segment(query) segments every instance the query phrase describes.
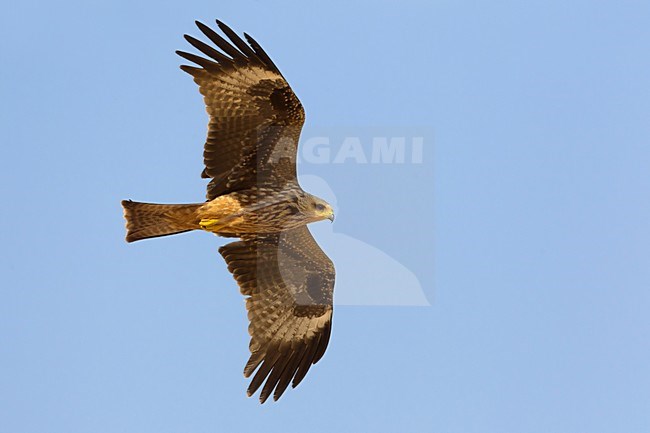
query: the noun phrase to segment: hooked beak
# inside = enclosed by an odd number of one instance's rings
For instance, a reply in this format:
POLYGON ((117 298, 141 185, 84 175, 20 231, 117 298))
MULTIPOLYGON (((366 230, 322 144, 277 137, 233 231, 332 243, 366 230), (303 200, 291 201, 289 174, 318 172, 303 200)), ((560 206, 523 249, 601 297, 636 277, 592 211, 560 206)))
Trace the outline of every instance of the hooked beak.
POLYGON ((333 224, 335 217, 333 211, 328 218, 333 224))

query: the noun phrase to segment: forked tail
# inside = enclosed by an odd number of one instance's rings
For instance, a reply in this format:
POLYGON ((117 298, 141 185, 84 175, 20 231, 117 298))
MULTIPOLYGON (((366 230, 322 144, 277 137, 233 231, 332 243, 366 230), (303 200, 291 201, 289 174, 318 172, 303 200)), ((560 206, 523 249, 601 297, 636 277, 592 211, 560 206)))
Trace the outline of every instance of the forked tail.
POLYGON ((175 234, 201 228, 198 223, 196 212, 202 204, 153 204, 136 202, 129 200, 122 200, 127 231, 126 242, 133 242, 138 240, 163 236, 175 234))

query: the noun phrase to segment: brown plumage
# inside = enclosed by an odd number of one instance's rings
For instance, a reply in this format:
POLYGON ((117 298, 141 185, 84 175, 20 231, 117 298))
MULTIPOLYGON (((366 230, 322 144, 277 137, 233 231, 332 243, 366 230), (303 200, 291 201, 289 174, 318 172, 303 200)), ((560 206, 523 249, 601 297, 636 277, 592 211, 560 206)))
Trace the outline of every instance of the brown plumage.
POLYGON ((328 344, 331 328, 332 306, 332 290, 334 282, 334 268, 332 263, 317 245, 305 225, 291 230, 266 236, 245 236, 243 240, 225 245, 219 250, 238 283, 242 294, 248 296, 246 304, 250 321, 249 332, 251 336, 250 349, 252 354, 244 370, 245 377, 249 377, 259 367, 247 391, 250 397, 267 379, 259 398, 263 402, 272 393, 275 400, 280 397, 292 379, 294 387, 298 385, 311 366, 321 358, 328 344))
POLYGON ((198 222, 194 216, 198 207, 202 205, 183 204, 177 205, 140 203, 129 200, 123 200, 122 204, 126 221, 127 234, 126 238, 127 242, 132 242, 138 240, 163 236, 185 232, 197 228, 198 222))
POLYGON ((188 35, 184 38, 208 58, 181 51, 176 53, 198 66, 181 66, 182 70, 192 75, 204 99, 209 116, 208 133, 204 148, 204 169, 201 176, 209 179, 206 203, 170 205, 122 201, 127 230, 127 242, 196 230, 204 230, 221 236, 242 238, 219 249, 247 301, 251 356, 244 370, 246 378, 254 374, 247 392, 250 396, 261 387, 260 399, 262 403, 272 394, 276 401, 291 382, 293 388, 300 383, 311 366, 323 356, 330 337, 335 267, 313 238, 305 224, 326 219, 333 220, 332 207, 324 201, 302 190, 296 178, 296 160, 298 141, 305 117, 302 105, 276 66, 255 40, 244 33, 247 43, 221 22, 216 22, 229 41, 202 23, 197 22, 198 29, 220 50, 188 35))

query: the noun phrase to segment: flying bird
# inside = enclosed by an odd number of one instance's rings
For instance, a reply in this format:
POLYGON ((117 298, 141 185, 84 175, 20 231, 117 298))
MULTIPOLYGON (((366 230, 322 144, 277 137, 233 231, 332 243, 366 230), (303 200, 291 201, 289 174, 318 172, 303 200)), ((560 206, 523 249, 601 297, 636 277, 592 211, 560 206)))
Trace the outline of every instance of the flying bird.
POLYGON ((206 202, 191 204, 155 204, 122 200, 127 232, 126 241, 130 242, 200 229, 224 237, 240 239, 222 246, 219 250, 246 300, 248 310, 251 355, 244 369, 245 377, 253 376, 247 391, 249 397, 262 387, 259 399, 263 404, 271 394, 276 401, 290 384, 295 387, 301 382, 312 365, 321 359, 329 342, 333 307, 332 301, 335 275, 333 263, 318 245, 307 227, 308 223, 334 218, 333 208, 327 202, 304 191, 298 183, 296 169, 298 141, 305 117, 302 105, 283 76, 267 54, 253 38, 244 33, 245 41, 218 19, 217 24, 226 38, 204 24, 195 22, 199 29, 214 46, 188 35, 184 38, 206 57, 182 51, 176 53, 194 64, 180 66, 197 82, 209 115, 208 132, 203 154, 205 167, 201 177, 209 179, 206 202))

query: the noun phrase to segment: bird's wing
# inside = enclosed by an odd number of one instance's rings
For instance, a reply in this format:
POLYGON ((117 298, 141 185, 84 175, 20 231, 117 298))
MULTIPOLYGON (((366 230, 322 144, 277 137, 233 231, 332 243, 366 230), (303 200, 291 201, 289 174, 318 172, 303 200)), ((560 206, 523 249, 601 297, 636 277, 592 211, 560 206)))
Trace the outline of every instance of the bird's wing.
POLYGON ((310 367, 321 359, 327 347, 330 335, 333 306, 332 302, 335 274, 333 263, 320 248, 306 226, 278 234, 253 237, 225 245, 219 250, 240 287, 241 293, 247 296, 246 303, 248 312, 251 356, 244 369, 244 374, 247 378, 257 369, 247 392, 250 397, 264 382, 259 401, 264 402, 272 392, 275 401, 281 396, 290 382, 294 388, 302 381, 310 367))
POLYGON ((204 24, 197 22, 198 28, 221 52, 211 46, 188 35, 184 39, 210 59, 181 51, 176 52, 199 67, 182 65, 181 69, 193 76, 204 99, 209 117, 208 134, 204 149, 204 170, 201 177, 213 179, 208 184, 207 199, 211 200, 219 195, 256 186, 281 186, 296 179, 296 158, 298 141, 304 120, 304 111, 300 102, 273 62, 254 39, 244 33, 247 43, 222 22, 216 21, 219 27, 230 41, 225 39, 204 24))

